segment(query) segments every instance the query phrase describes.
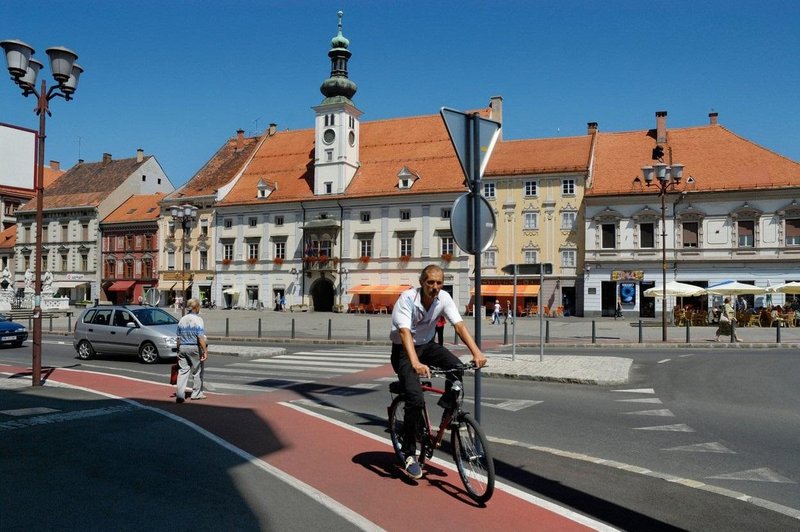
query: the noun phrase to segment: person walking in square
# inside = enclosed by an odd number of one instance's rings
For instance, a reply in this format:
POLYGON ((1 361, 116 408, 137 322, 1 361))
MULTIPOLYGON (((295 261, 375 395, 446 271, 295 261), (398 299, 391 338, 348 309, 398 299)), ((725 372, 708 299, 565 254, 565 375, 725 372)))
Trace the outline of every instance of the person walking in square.
POLYGON ((193 381, 191 399, 196 400, 206 399, 203 389, 204 363, 208 356, 206 336, 203 319, 199 316, 200 312, 200 301, 196 298, 190 298, 187 303, 189 312, 179 320, 177 328, 178 372, 176 395, 176 402, 180 404, 185 401, 185 391, 191 374, 193 381))
POLYGON ((496 300, 492 317, 492 324, 500 324, 501 306, 500 301, 496 300))

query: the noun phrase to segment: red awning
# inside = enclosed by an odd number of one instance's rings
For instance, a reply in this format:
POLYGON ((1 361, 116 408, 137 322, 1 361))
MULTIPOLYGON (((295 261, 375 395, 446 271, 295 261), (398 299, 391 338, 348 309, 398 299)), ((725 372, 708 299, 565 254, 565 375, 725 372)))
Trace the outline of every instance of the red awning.
MULTIPOLYGON (((481 297, 513 297, 514 285, 481 285, 481 297)), ((518 297, 531 297, 538 296, 539 292, 539 285, 517 285, 517 289, 516 292, 518 297)), ((475 292, 473 287, 470 292, 473 296, 475 292)))
POLYGON ((110 286, 105 290, 110 291, 125 291, 129 290, 132 286, 136 284, 136 281, 116 281, 110 286))
POLYGON ((390 295, 398 295, 412 286, 408 285, 369 285, 361 284, 363 285, 358 285, 348 290, 349 293, 354 294, 390 295))

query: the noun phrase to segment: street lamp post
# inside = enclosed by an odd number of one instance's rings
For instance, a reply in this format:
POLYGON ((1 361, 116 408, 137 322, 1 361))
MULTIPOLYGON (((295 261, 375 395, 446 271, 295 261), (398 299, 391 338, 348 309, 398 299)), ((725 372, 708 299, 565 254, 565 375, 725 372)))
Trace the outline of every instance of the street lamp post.
POLYGON ((677 185, 681 183, 684 165, 675 163, 670 166, 663 163, 659 163, 652 166, 646 166, 642 168, 644 179, 648 187, 655 184, 658 188, 661 204, 662 270, 662 341, 667 342, 667 315, 666 292, 666 273, 667 269, 666 252, 665 198, 668 191, 674 191, 677 185), (654 175, 658 179, 658 183, 654 183, 654 175))
POLYGON ((40 89, 36 91, 36 79, 40 70, 44 65, 32 57, 34 49, 22 41, 14 40, 5 40, 0 43, 6 57, 8 70, 13 80, 22 90, 23 96, 35 95, 37 102, 34 112, 39 116, 39 128, 37 136, 37 162, 35 179, 36 203, 35 226, 36 226, 35 249, 34 309, 32 339, 32 386, 41 386, 41 348, 42 326, 41 298, 42 280, 42 242, 45 135, 46 116, 50 115, 49 101, 56 96, 62 97, 67 101, 71 100, 83 69, 74 62, 78 56, 70 50, 62 47, 52 47, 45 50, 50 60, 51 73, 57 83, 48 89, 45 79, 41 80, 40 89))
POLYGON ((182 297, 181 314, 185 316, 185 310, 186 306, 185 301, 186 297, 185 288, 185 276, 186 262, 185 258, 186 246, 186 235, 191 224, 197 217, 198 208, 188 203, 183 205, 171 207, 171 216, 174 221, 179 221, 181 225, 182 231, 181 259, 182 265, 181 275, 182 287, 182 297))

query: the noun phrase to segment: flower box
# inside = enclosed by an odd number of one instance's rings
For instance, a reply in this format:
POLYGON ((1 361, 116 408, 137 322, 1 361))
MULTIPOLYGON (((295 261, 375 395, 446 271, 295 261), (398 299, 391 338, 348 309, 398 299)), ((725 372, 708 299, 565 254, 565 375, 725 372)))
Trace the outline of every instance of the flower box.
POLYGON ((280 257, 276 257, 273 261, 275 265, 281 265, 284 263, 284 259, 280 257))
POLYGON ((408 255, 401 255, 399 258, 400 262, 403 263, 407 263, 410 261, 411 257, 408 255))
POLYGON ((359 262, 363 264, 368 264, 370 261, 371 257, 369 256, 364 255, 359 258, 359 262))
POLYGON ((328 263, 329 259, 329 257, 325 255, 319 255, 317 261, 318 259, 319 264, 323 265, 328 263))
POLYGON ((443 253, 441 256, 442 260, 449 263, 453 259, 453 255, 450 253, 443 253))
POLYGON ((250 265, 254 265, 257 263, 258 259, 253 257, 247 259, 247 263, 250 265))
POLYGON ((230 265, 232 261, 231 259, 223 259, 222 262, 223 265, 230 265))

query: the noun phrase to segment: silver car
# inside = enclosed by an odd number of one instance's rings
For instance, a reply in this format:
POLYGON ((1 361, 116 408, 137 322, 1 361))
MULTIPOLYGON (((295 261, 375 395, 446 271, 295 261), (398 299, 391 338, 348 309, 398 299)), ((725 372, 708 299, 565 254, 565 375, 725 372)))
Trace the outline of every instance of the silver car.
POLYGON ((114 354, 137 354, 143 363, 155 363, 160 359, 173 358, 177 356, 176 350, 177 320, 170 314, 159 308, 147 306, 104 306, 89 307, 79 317, 75 326, 73 344, 80 359, 85 360, 93 358, 97 353, 114 354))

